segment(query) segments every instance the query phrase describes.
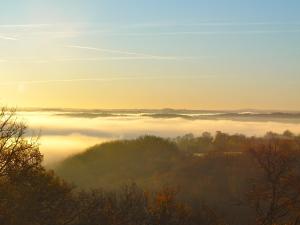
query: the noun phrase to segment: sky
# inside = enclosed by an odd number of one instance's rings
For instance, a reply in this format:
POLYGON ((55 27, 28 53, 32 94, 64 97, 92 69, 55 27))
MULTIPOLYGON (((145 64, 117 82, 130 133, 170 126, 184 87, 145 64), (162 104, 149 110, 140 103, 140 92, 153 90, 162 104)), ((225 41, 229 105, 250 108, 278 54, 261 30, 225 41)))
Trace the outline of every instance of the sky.
POLYGON ((198 109, 263 109, 300 110, 300 0, 294 0, 68 0, 1 0, 0 8, 0 104, 16 107, 94 108, 175 108, 198 109))

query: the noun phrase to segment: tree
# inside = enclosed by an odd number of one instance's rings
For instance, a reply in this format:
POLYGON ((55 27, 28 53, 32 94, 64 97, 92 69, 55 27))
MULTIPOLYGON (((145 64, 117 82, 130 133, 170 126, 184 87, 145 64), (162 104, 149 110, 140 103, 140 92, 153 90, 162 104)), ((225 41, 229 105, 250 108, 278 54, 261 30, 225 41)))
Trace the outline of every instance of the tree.
POLYGON ((186 205, 179 203, 176 199, 177 192, 174 190, 169 188, 165 188, 155 193, 154 197, 151 201, 150 209, 149 207, 151 217, 150 224, 157 225, 187 225, 191 223, 189 219, 190 219, 190 212, 186 205))
POLYGON ((0 115, 0 224, 11 225, 59 225, 68 224, 71 220, 74 214, 74 209, 73 188, 62 180, 55 176, 53 172, 49 172, 44 169, 41 163, 43 158, 39 150, 38 138, 30 138, 26 136, 27 128, 25 124, 19 121, 14 110, 2 108, 0 115))
POLYGON ((2 108, 0 115, 0 180, 8 179, 18 175, 23 175, 32 170, 39 169, 41 168, 42 156, 39 150, 37 139, 25 137, 27 126, 23 123, 17 120, 16 114, 14 110, 10 110, 6 108, 2 108))
POLYGON ((280 225, 278 224, 287 225, 294 225, 299 224, 300 182, 299 159, 299 152, 292 149, 288 140, 278 139, 271 139, 264 143, 260 143, 249 151, 252 156, 259 167, 260 168, 261 176, 253 182, 251 190, 247 194, 249 202, 256 212, 256 220, 258 225, 280 225))

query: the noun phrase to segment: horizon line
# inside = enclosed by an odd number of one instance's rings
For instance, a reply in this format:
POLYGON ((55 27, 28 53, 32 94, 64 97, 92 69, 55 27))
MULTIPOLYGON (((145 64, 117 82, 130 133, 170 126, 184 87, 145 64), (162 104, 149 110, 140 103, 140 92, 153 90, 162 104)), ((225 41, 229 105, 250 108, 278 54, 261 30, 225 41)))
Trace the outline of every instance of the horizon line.
POLYGON ((203 111, 210 112, 246 112, 244 111, 253 112, 281 112, 300 113, 300 109, 296 110, 292 109, 291 110, 285 109, 267 109, 251 108, 247 108, 225 109, 214 109, 184 108, 173 108, 167 107, 163 108, 159 107, 143 108, 135 107, 137 108, 90 108, 68 107, 37 107, 32 106, 28 107, 11 107, 14 108, 18 111, 18 109, 21 111, 40 111, 38 110, 47 111, 57 111, 55 110, 65 111, 69 110, 70 111, 98 111, 96 110, 103 111, 127 111, 125 110, 132 111, 140 111, 144 110, 147 111, 151 110, 156 111, 161 111, 165 110, 174 111, 199 111, 205 112, 203 111))

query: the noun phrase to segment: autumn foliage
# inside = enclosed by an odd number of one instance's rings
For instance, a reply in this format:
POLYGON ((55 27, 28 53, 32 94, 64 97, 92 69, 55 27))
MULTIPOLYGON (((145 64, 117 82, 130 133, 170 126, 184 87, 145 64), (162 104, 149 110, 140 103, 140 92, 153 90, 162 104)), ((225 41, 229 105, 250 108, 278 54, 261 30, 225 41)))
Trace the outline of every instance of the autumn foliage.
POLYGON ((61 178, 54 171, 49 171, 42 166, 42 156, 39 150, 38 138, 32 138, 23 123, 18 120, 14 111, 3 109, 0 115, 0 224, 9 225, 236 225, 296 225, 300 223, 300 138, 289 132, 280 135, 272 133, 260 138, 240 135, 230 135, 219 132, 215 137, 205 132, 200 138, 189 135, 171 140, 148 136, 129 141, 119 141, 92 148, 85 154, 68 159, 69 167, 61 168, 61 174, 65 168, 67 174, 84 181, 85 174, 93 174, 87 179, 103 182, 113 181, 112 185, 103 185, 82 189, 61 178), (132 177, 131 181, 121 185, 115 181, 129 181, 132 177))

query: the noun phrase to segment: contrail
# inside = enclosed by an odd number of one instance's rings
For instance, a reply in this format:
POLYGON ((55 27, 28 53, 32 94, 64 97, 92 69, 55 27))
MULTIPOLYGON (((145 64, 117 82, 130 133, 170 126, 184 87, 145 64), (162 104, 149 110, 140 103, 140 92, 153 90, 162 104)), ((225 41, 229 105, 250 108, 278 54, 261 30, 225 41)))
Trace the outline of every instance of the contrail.
POLYGON ((85 46, 71 45, 67 45, 69 46, 64 46, 68 48, 73 48, 89 50, 97 51, 102 52, 113 53, 129 55, 133 55, 135 56, 151 58, 158 59, 171 58, 166 56, 161 56, 148 54, 135 52, 119 50, 110 49, 100 48, 85 46))
POLYGON ((4 86, 20 84, 40 84, 57 83, 61 83, 78 82, 93 81, 97 82, 104 81, 108 81, 121 80, 132 79, 132 77, 117 77, 115 78, 89 78, 71 79, 63 79, 45 80, 30 80, 11 82, 6 82, 0 83, 0 85, 4 86))
POLYGON ((295 26, 300 25, 300 22, 292 22, 288 23, 282 22, 220 22, 212 22, 206 21, 208 22, 190 23, 150 23, 132 24, 124 25, 119 28, 145 28, 149 28, 154 27, 152 28, 161 27, 192 27, 211 26, 259 26, 282 25, 293 25, 295 26))
POLYGON ((149 59, 158 60, 172 60, 189 59, 194 59, 194 57, 157 57, 136 56, 135 56, 133 57, 105 57, 87 58, 66 58, 56 59, 55 61, 92 61, 104 61, 117 60, 115 61, 122 60, 145 60, 149 59))
POLYGON ((0 83, 0 86, 22 85, 26 84, 30 85, 31 84, 42 84, 61 83, 84 82, 108 82, 112 81, 133 80, 146 80, 167 79, 201 79, 212 78, 215 76, 191 76, 187 77, 181 76, 174 76, 170 77, 162 76, 151 76, 143 77, 133 76, 131 77, 121 77, 101 78, 89 78, 69 79, 64 79, 44 80, 30 80, 24 81, 4 82, 0 83))
POLYGON ((96 57, 92 58, 88 57, 77 57, 79 58, 73 57, 56 58, 52 59, 6 59, 4 58, 0 59, 0 63, 34 63, 39 64, 43 63, 64 62, 74 62, 85 61, 89 62, 96 61, 112 61, 133 60, 189 60, 202 59, 206 59, 209 57, 159 57, 153 58, 155 57, 141 56, 118 56, 116 57, 96 57))
POLYGON ((39 28, 53 25, 51 24, 0 24, 0 28, 39 28))
POLYGON ((185 31, 165 32, 161 32, 145 33, 139 32, 141 33, 108 33, 105 35, 114 36, 169 36, 188 35, 211 35, 230 34, 238 34, 236 35, 242 34, 240 35, 247 34, 268 34, 287 33, 300 33, 300 29, 295 29, 293 30, 254 30, 234 31, 185 31))

